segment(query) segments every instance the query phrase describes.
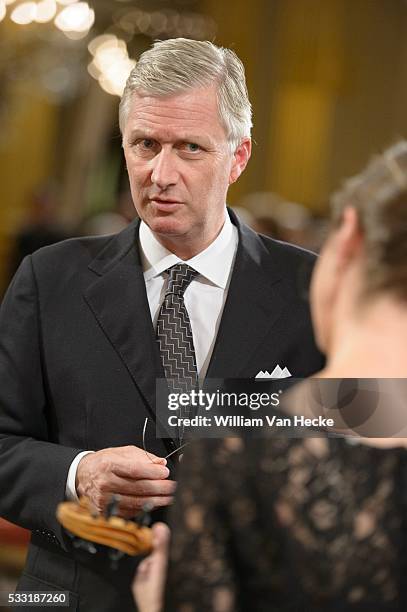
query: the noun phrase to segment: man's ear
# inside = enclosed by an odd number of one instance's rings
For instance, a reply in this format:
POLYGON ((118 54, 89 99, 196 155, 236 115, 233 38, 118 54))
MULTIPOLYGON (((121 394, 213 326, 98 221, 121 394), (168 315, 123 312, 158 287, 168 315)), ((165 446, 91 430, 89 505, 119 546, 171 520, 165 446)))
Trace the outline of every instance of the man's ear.
POLYGON ((336 246, 339 265, 342 267, 346 266, 349 261, 360 254, 363 247, 363 234, 355 207, 350 207, 344 208, 341 224, 337 231, 336 240, 336 246))
POLYGON ((229 177, 229 185, 233 183, 237 180, 244 170, 250 158, 251 152, 251 138, 245 138, 238 146, 235 151, 233 157, 231 169, 229 177))

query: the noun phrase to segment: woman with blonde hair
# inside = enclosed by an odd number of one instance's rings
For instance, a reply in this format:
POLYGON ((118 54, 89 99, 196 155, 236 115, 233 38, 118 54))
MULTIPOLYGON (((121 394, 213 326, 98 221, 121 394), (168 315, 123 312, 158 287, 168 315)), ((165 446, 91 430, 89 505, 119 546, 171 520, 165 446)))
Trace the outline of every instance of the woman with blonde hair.
MULTIPOLYGON (((238 439, 201 441, 191 444, 182 463, 179 488, 172 516, 172 532, 165 602, 161 605, 159 582, 165 571, 168 534, 163 525, 155 527, 156 549, 143 563, 134 586, 142 611, 155 612, 161 609, 181 612, 314 611, 396 612, 407 609, 406 571, 407 567, 407 456, 404 438, 349 440, 345 438, 308 438, 238 439), (154 595, 148 587, 151 580, 157 580, 154 595), (149 608, 143 608, 147 595, 149 608)), ((333 196, 333 225, 314 272, 311 290, 313 319, 318 344, 327 356, 327 366, 318 376, 330 378, 407 378, 407 142, 402 140, 374 159, 361 174, 347 181, 342 190, 333 196)))

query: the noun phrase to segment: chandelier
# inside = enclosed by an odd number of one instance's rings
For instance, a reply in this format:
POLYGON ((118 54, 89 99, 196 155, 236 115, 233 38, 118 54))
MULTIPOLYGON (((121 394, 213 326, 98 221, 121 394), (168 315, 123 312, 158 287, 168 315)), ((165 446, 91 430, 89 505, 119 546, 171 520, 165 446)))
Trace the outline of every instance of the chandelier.
POLYGON ((37 36, 40 44, 35 57, 32 53, 26 58, 40 75, 40 80, 50 94, 68 97, 75 94, 75 89, 83 80, 82 71, 86 65, 88 74, 96 80, 104 91, 112 95, 121 96, 128 76, 136 62, 130 55, 138 55, 143 46, 140 41, 143 37, 165 39, 179 36, 197 39, 213 39, 216 33, 216 24, 212 18, 192 10, 187 5, 196 4, 197 0, 153 0, 147 3, 142 1, 135 3, 128 0, 102 0, 86 2, 75 0, 0 0, 0 21, 9 20, 23 32, 30 43, 37 36), (46 61, 40 48, 48 50, 46 61), (55 52, 49 55, 50 44, 55 52))
POLYGON ((32 23, 44 23, 53 22, 56 28, 62 32, 69 38, 73 39, 85 37, 88 33, 94 23, 95 17, 95 13, 88 3, 76 0, 47 0, 16 2, 16 0, 0 0, 0 19, 4 19, 8 13, 11 21, 18 25, 28 25, 32 23))

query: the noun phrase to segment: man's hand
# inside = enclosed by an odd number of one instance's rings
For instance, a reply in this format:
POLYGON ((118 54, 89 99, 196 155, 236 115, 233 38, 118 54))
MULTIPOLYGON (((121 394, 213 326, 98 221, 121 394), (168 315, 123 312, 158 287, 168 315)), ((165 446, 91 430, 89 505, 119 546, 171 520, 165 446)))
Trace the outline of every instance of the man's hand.
POLYGON ((136 601, 139 612, 161 612, 163 607, 164 589, 167 571, 169 541, 170 539, 170 531, 167 525, 163 523, 156 523, 153 527, 153 552, 139 564, 132 586, 133 595, 136 601))
POLYGON ((76 475, 76 489, 79 497, 85 495, 99 511, 103 511, 113 494, 120 495, 118 510, 119 515, 125 518, 131 518, 141 510, 146 504, 154 508, 169 505, 172 501, 176 483, 168 479, 169 471, 166 465, 166 459, 158 457, 139 448, 134 446, 126 446, 104 449, 84 456, 79 462, 76 475))

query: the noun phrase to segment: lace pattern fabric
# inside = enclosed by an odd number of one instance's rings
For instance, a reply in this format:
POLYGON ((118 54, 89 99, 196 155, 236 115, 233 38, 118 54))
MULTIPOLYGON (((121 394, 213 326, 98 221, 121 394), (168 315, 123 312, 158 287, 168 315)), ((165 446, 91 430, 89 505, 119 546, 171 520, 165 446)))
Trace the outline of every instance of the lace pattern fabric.
POLYGON ((266 439, 246 441, 238 437, 221 440, 198 441, 191 444, 183 460, 178 495, 172 515, 172 547, 165 609, 178 612, 315 611, 353 610, 375 612, 403 610, 406 596, 403 562, 405 551, 405 524, 403 520, 406 510, 402 497, 403 473, 407 470, 406 451, 399 449, 386 450, 348 444, 344 439, 309 438, 305 439, 266 439))

